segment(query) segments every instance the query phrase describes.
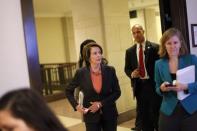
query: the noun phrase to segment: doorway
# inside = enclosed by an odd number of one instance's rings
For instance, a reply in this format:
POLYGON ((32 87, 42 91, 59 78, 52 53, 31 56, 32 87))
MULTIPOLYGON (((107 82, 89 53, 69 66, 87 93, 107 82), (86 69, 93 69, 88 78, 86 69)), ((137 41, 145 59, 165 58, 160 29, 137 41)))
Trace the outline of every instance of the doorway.
MULTIPOLYGON (((34 19, 33 2, 32 0, 21 0, 22 12, 23 18, 24 30, 27 54, 28 63, 30 82, 31 86, 40 92, 42 92, 42 84, 41 79, 40 66, 38 54, 37 40, 36 36, 35 23, 34 19)), ((173 15, 169 15, 171 18, 171 26, 179 27, 185 31, 183 32, 187 32, 186 27, 188 26, 185 20, 187 20, 187 17, 185 16, 186 12, 186 7, 185 9, 186 3, 185 5, 185 0, 177 0, 172 2, 174 3, 170 3, 169 0, 167 5, 163 2, 166 2, 166 0, 159 0, 162 28, 162 31, 167 28, 164 28, 167 23, 165 23, 166 16, 166 12, 172 12, 171 10, 173 9, 168 5, 179 5, 179 7, 181 10, 179 13, 181 17, 178 17, 175 15, 176 11, 172 13, 174 14, 173 15), (164 9, 165 7, 165 11, 164 9)), ((188 39, 186 34, 186 39, 188 39)), ((187 42, 188 44, 190 43, 188 42, 187 42)), ((43 6, 45 5, 44 3, 43 6)))

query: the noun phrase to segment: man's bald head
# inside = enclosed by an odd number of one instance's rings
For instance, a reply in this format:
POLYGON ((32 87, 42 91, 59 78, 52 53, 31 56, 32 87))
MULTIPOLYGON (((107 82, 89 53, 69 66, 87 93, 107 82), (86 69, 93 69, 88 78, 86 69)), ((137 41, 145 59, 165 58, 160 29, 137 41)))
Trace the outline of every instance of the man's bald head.
POLYGON ((136 28, 137 28, 144 31, 143 27, 141 25, 137 24, 136 24, 132 26, 132 30, 136 28))
POLYGON ((131 30, 135 41, 141 44, 143 41, 144 43, 145 38, 144 37, 144 31, 142 26, 138 24, 135 24, 132 28, 131 30))

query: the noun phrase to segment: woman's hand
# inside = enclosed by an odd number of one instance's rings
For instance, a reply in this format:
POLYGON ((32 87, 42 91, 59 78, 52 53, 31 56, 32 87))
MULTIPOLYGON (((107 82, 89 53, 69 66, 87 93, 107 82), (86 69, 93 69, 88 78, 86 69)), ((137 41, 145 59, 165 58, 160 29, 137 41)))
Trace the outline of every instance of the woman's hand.
POLYGON ((183 84, 176 81, 174 84, 175 84, 174 88, 171 90, 178 92, 179 91, 183 91, 188 89, 188 85, 187 84, 183 84))
POLYGON ((87 113, 89 109, 82 107, 84 106, 78 105, 76 106, 76 110, 82 114, 86 114, 87 113))
POLYGON ((175 91, 175 92, 187 90, 188 88, 187 84, 183 84, 176 81, 172 83, 174 84, 172 85, 171 86, 169 82, 163 82, 160 87, 161 91, 165 92, 170 91, 175 91))
POLYGON ((162 92, 166 92, 170 91, 170 89, 168 85, 171 83, 167 82, 163 82, 160 87, 160 89, 162 92))
POLYGON ((94 113, 98 111, 102 106, 101 102, 96 102, 98 101, 94 102, 90 102, 91 106, 88 108, 90 111, 90 112, 94 113))

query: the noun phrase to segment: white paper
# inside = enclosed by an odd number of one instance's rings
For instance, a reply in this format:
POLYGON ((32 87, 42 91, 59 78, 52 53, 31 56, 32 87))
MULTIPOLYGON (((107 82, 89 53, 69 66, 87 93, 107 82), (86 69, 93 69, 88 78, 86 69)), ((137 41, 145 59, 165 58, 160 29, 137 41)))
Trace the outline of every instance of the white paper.
MULTIPOLYGON (((81 91, 79 91, 79 97, 78 102, 81 107, 83 107, 83 105, 84 93, 81 91)), ((81 113, 81 117, 82 123, 84 120, 83 113, 82 115, 81 113)), ((84 108, 86 113, 87 112, 88 112, 89 109, 88 108, 84 108)))
MULTIPOLYGON (((177 81, 180 83, 186 84, 195 82, 195 66, 193 65, 186 67, 177 71, 176 75, 177 77, 177 81)), ((185 94, 184 91, 180 91, 178 92, 177 93, 177 98, 180 100, 182 100, 189 96, 191 94, 185 94)))
POLYGON ((79 94, 79 102, 78 100, 79 105, 83 107, 83 103, 84 95, 82 91, 80 91, 79 94))

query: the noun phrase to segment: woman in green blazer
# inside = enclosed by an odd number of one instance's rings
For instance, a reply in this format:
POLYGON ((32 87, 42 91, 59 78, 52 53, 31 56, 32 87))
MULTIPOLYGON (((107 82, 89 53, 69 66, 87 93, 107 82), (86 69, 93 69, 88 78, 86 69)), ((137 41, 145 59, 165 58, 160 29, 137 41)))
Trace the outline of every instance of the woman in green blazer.
POLYGON ((156 61, 155 66, 155 76, 156 88, 156 92, 163 97, 163 99, 160 110, 159 127, 159 131, 197 131, 197 125, 196 123, 197 119, 197 57, 188 53, 183 36, 179 30, 174 28, 170 28, 164 33, 160 41, 160 47, 159 54, 161 58, 160 60, 156 61), (176 80, 176 74, 177 70, 184 68, 191 65, 195 65, 195 82, 187 84, 180 83, 179 81, 173 82, 173 80, 176 80), (181 101, 177 99, 177 91, 185 91, 183 92, 190 95, 181 101), (173 83, 175 85, 168 85, 173 83))

